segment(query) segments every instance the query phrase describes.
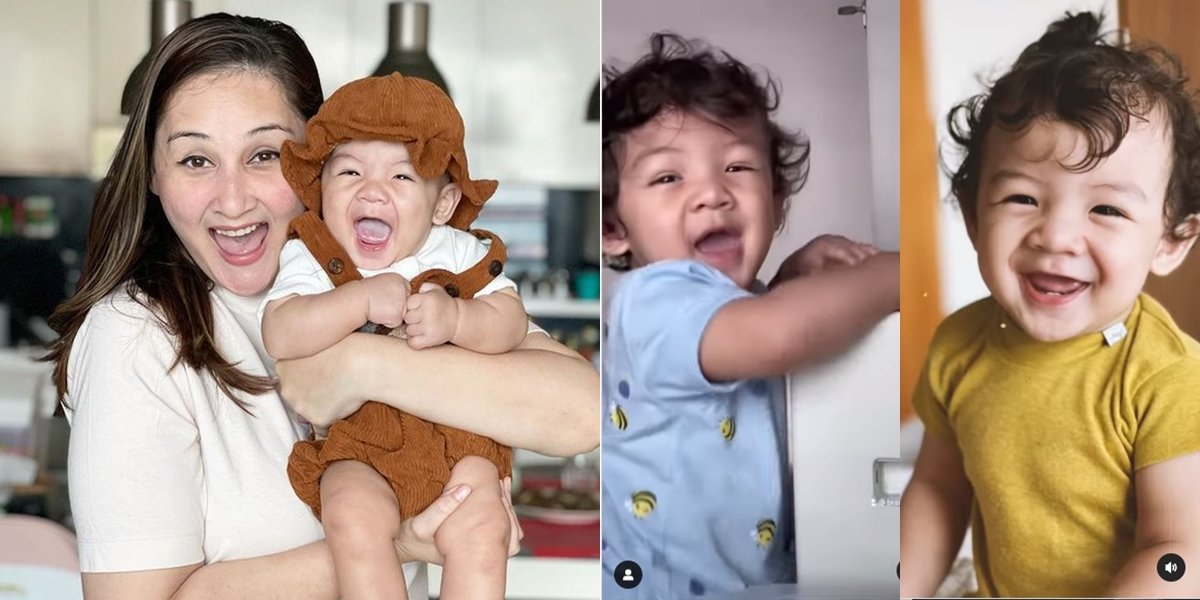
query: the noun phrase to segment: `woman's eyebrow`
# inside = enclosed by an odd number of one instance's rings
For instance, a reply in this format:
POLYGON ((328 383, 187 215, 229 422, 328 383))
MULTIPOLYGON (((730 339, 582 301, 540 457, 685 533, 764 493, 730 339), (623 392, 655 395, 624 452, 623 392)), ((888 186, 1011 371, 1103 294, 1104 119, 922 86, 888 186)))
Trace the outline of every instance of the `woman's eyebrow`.
POLYGON ((208 135, 200 132, 190 131, 179 131, 181 132, 176 132, 169 135, 166 142, 168 144, 178 139, 187 137, 190 138, 197 138, 203 140, 207 140, 211 138, 208 135))
POLYGON ((279 124, 267 124, 255 128, 249 131, 246 135, 246 137, 252 137, 261 133, 278 130, 290 134, 293 132, 289 129, 279 124))
MULTIPOLYGON (((273 131, 279 131, 290 134, 293 132, 289 129, 279 124, 267 124, 255 128, 246 133, 247 138, 255 136, 262 133, 273 131)), ((168 144, 177 139, 184 138, 195 138, 203 140, 208 140, 212 138, 204 133, 196 131, 179 131, 169 135, 167 139, 168 144)))

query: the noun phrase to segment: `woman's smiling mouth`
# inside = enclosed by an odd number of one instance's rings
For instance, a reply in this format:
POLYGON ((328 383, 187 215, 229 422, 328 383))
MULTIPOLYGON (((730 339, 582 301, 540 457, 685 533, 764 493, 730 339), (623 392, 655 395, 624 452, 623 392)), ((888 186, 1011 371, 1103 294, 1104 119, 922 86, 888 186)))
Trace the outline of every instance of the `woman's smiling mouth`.
POLYGON ((209 233, 215 244, 222 259, 231 265, 240 266, 251 264, 260 259, 265 252, 265 240, 270 227, 265 221, 239 227, 227 228, 210 228, 209 233))

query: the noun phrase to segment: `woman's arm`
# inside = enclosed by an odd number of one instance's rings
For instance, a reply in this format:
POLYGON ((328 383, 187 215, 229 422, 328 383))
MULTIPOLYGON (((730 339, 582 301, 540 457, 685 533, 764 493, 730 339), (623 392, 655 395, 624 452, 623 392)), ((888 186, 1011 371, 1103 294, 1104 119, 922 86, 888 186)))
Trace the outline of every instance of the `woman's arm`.
MULTIPOLYGON (((148 571, 109 573, 86 573, 82 574, 84 597, 88 600, 122 600, 129 598, 176 600, 299 599, 332 599, 337 597, 335 569, 327 542, 321 540, 291 550, 261 557, 148 571)), ((402 524, 395 543, 400 562, 423 561, 441 564, 443 560, 434 543, 434 534, 446 517, 461 505, 470 492, 469 486, 461 485, 447 490, 425 510, 402 524)), ((511 556, 519 550, 520 529, 510 504, 505 504, 517 535, 512 536, 509 550, 511 556)), ((510 480, 501 482, 503 497, 510 495, 510 480)))
POLYGON ((498 355, 482 355, 449 345, 417 351, 384 336, 356 334, 311 357, 277 363, 282 395, 301 416, 320 426, 351 414, 366 400, 377 400, 431 421, 484 435, 506 444, 562 457, 591 450, 599 446, 600 377, 591 364, 542 333, 529 334, 515 351, 498 355))
POLYGON ((239 599, 297 599, 302 600, 333 599, 337 597, 336 582, 331 555, 323 540, 284 552, 256 558, 148 571, 109 573, 86 573, 82 574, 84 597, 88 600, 121 600, 129 598, 185 600, 206 598, 239 599))

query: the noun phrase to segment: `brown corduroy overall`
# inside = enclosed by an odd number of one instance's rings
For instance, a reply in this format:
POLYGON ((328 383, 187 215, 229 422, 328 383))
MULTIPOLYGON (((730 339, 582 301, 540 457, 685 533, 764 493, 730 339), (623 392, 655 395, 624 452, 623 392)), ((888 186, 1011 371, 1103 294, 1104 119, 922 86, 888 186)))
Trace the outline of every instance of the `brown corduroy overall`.
MULTIPOLYGON (((429 422, 381 403, 369 401, 353 414, 331 426, 326 439, 297 442, 289 459, 288 475, 295 492, 320 517, 320 479, 329 463, 340 460, 356 460, 371 466, 387 480, 397 499, 402 519, 412 517, 426 508, 442 493, 453 466, 464 456, 479 456, 494 462, 503 477, 511 475, 512 450, 484 436, 429 422)), ((464 273, 456 274, 440 269, 425 271, 411 282, 411 293, 417 293, 422 283, 429 282, 443 286, 452 297, 470 298, 502 271, 506 251, 500 239, 485 231, 473 230, 474 235, 491 240, 488 255, 464 273)), ((324 222, 309 211, 292 222, 292 226, 324 269, 336 286, 362 278, 356 267, 328 231, 324 222)), ((388 333, 385 327, 376 333, 388 333)))

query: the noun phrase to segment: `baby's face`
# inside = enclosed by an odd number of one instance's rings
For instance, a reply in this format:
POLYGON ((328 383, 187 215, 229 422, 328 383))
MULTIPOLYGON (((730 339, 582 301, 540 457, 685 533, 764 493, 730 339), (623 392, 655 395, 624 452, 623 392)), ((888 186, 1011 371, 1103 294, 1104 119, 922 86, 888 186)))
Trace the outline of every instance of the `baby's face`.
POLYGON ((1088 172, 1071 172, 1062 165, 1076 165, 1087 151, 1086 139, 1078 130, 1058 121, 1038 120, 1026 130, 1014 133, 993 126, 985 141, 974 227, 968 225, 984 281, 998 302, 1026 333, 1041 341, 1056 341, 1102 330, 1122 320, 1129 314, 1149 272, 1167 274, 1182 258, 1178 245, 1165 237, 1164 204, 1171 165, 1171 136, 1157 110, 1148 120, 1131 119, 1130 130, 1117 151, 1088 172))
POLYGON ((437 179, 425 180, 418 175, 410 160, 405 144, 374 140, 348 142, 338 145, 326 161, 322 174, 322 217, 334 237, 350 255, 357 266, 370 269, 380 269, 417 252, 425 241, 433 223, 446 223, 458 200, 457 187, 452 184, 446 185, 437 179))
POLYGON ((604 235, 605 253, 615 256, 631 250, 634 268, 669 259, 695 259, 714 267, 746 289, 753 282, 769 248, 778 218, 772 191, 771 159, 765 134, 760 124, 749 122, 718 124, 694 114, 674 112, 664 113, 624 137, 620 157, 619 194, 616 211, 622 227, 604 235))

